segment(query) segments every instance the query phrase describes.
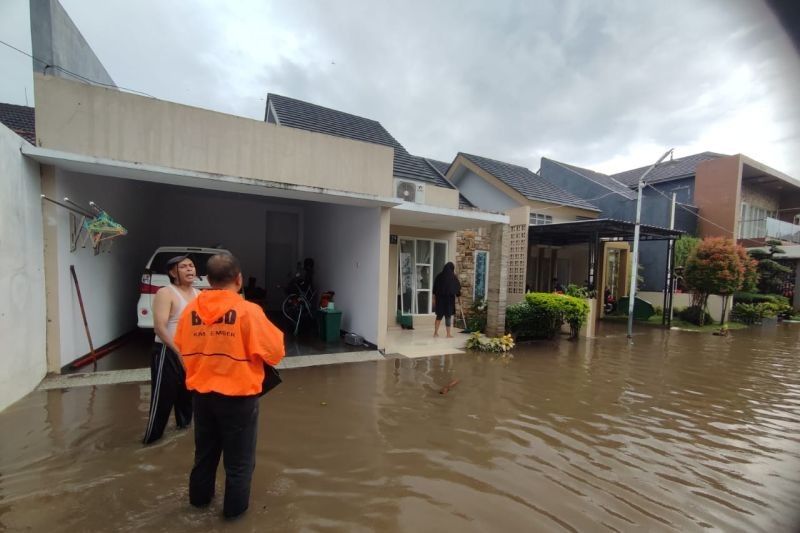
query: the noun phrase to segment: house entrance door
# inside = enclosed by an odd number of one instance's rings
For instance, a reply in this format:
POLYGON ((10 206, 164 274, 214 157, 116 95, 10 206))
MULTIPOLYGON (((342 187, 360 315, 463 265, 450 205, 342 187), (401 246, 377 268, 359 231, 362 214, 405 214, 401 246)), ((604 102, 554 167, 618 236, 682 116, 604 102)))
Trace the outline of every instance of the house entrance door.
POLYGON ((427 239, 399 238, 398 268, 399 292, 400 293, 399 308, 403 314, 428 314, 432 312, 431 307, 433 279, 442 269, 447 259, 447 242, 427 239))

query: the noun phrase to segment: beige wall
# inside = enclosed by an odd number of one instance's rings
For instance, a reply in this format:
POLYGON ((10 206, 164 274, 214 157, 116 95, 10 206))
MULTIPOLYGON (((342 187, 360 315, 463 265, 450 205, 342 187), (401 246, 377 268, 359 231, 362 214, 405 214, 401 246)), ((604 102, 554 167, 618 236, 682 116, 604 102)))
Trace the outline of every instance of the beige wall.
POLYGON ((455 209, 458 209, 459 205, 459 194, 457 190, 434 186, 426 183, 425 198, 425 205, 455 209))
POLYGON ((599 216, 600 212, 580 208, 565 206, 554 207, 554 205, 548 203, 529 200, 528 203, 531 214, 537 213, 552 216, 554 223, 565 222, 571 222, 577 220, 577 217, 596 218, 599 216))
MULTIPOLYGON (((707 302, 708 311, 714 321, 718 324, 721 318, 723 297, 716 295, 710 295, 707 302)), ((673 296, 673 311, 675 311, 692 306, 692 295, 689 293, 675 293, 673 296)), ((648 302, 655 307, 662 307, 664 294, 661 292, 645 292, 637 292, 637 297, 648 302)), ((730 312, 732 308, 733 298, 728 298, 728 309, 726 313, 727 318, 730 319, 730 312)))
POLYGON ((380 219, 380 239, 379 260, 380 278, 389 279, 389 284, 381 283, 378 288, 378 336, 377 345, 379 349, 386 349, 386 331, 389 325, 394 323, 394 314, 388 315, 389 304, 391 300, 389 297, 390 294, 389 287, 391 287, 392 272, 394 271, 394 287, 396 287, 397 281, 397 270, 396 263, 393 271, 391 267, 390 256, 392 247, 396 249, 396 246, 390 246, 390 219, 391 217, 390 208, 381 208, 380 219))
MULTIPOLYGON (((278 126, 261 121, 238 117, 48 76, 35 75, 35 83, 37 144, 41 147, 96 157, 268 181, 382 196, 393 196, 393 150, 388 147, 278 126)), ((432 196, 438 201, 442 195, 435 191, 432 196)))
POLYGON ((700 237, 719 236, 735 239, 738 226, 742 168, 741 157, 737 155, 702 162, 697 166, 695 184, 695 204, 699 209, 699 215, 704 218, 698 218, 698 233, 700 237))

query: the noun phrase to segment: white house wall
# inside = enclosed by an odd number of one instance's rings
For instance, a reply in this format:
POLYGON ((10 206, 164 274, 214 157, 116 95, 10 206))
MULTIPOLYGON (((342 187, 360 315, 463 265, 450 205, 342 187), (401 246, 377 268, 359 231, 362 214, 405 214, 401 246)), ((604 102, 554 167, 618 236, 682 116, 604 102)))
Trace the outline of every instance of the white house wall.
POLYGON ((0 323, 0 338, 4 341, 0 354, 0 411, 32 390, 46 373, 45 346, 45 301, 39 165, 23 157, 19 150, 24 140, 0 124, 0 235, 3 250, 0 254, 0 323))
POLYGON ((382 279, 380 253, 382 242, 382 224, 381 209, 320 204, 306 213, 305 230, 305 253, 315 260, 315 284, 318 291, 335 290, 335 307, 342 311, 342 329, 362 335, 367 341, 379 345, 379 304, 380 298, 379 289, 382 279))
POLYGON ((520 204, 476 174, 470 171, 465 171, 464 175, 454 180, 454 183, 458 188, 462 195, 479 208, 485 210, 499 212, 503 212, 518 207, 520 204))
POLYGON ((55 321, 49 330, 48 359, 50 370, 55 371, 90 351, 83 324, 76 290, 70 274, 70 265, 74 265, 79 282, 93 345, 99 347, 136 328, 136 303, 139 295, 138 284, 146 261, 153 252, 153 244, 156 238, 160 200, 156 187, 148 183, 75 173, 55 169, 54 177, 45 177, 43 184, 47 196, 59 200, 65 196, 86 207, 91 200, 106 210, 113 219, 127 228, 128 234, 114 240, 109 252, 94 255, 90 245, 83 248, 81 242, 75 252, 70 252, 70 228, 69 213, 66 209, 48 204, 45 208, 46 231, 50 273, 48 303, 50 319, 55 321))

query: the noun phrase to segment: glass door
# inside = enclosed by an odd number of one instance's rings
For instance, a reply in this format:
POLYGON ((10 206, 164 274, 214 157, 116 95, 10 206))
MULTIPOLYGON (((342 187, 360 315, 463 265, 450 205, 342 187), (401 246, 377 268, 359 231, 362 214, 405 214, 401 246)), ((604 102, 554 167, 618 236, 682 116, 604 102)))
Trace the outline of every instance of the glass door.
POLYGON ((399 301, 400 309, 403 314, 428 314, 432 312, 431 308, 433 279, 442 269, 447 259, 447 243, 443 241, 435 241, 428 239, 399 238, 398 267, 400 296, 399 301))
POLYGON ((401 305, 400 309, 403 314, 414 314, 415 303, 414 298, 415 285, 414 278, 415 252, 415 244, 413 240, 409 239, 400 239, 399 250, 399 266, 401 305))

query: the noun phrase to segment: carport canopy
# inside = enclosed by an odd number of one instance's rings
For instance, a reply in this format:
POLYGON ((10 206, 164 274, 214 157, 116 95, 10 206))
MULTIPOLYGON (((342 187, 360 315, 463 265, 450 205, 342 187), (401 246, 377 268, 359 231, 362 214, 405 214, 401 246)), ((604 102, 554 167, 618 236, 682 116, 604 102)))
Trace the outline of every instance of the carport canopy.
MULTIPOLYGON (((588 247, 588 260, 589 284, 591 288, 596 288, 597 276, 602 255, 601 243, 611 241, 624 242, 634 240, 636 224, 628 221, 604 218, 561 223, 529 226, 529 244, 560 246, 585 243, 588 247)), ((640 241, 668 241, 669 268, 665 269, 664 311, 662 322, 666 325, 671 324, 674 282, 674 242, 686 232, 662 227, 640 224, 640 241)))
MULTIPOLYGON (((529 241, 537 244, 550 245, 564 245, 586 243, 592 243, 598 240, 603 241, 633 241, 635 231, 635 223, 626 221, 604 218, 562 223, 539 225, 533 225, 529 227, 529 241)), ((669 229, 657 226, 640 224, 640 239, 649 241, 658 240, 675 240, 685 233, 681 230, 669 229)))

